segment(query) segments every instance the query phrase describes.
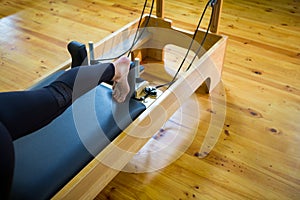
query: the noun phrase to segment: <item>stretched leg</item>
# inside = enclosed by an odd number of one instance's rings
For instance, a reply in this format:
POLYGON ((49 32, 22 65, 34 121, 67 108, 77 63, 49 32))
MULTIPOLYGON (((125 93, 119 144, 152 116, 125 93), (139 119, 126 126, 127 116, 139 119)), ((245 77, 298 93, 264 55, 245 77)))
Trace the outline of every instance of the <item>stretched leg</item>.
MULTIPOLYGON (((114 98, 119 102, 123 102, 129 91, 129 87, 127 81, 127 77, 129 69, 129 60, 125 58, 121 58, 113 63, 107 64, 102 64, 90 66, 75 67, 67 71, 56 80, 46 87, 30 91, 10 92, 0 93, 0 175, 1 181, 0 199, 5 199, 9 196, 9 192, 11 187, 14 167, 14 158, 13 141, 19 138, 35 131, 51 122, 55 118, 61 114, 72 102, 74 99, 72 96, 74 84, 79 70, 82 75, 82 84, 84 85, 80 94, 84 94, 95 86, 93 83, 88 81, 98 76, 99 78, 98 84, 104 81, 115 81, 117 86, 114 90, 114 98)), ((74 97, 78 98, 80 95, 74 97)))
POLYGON ((46 125, 59 115, 77 98, 93 88, 98 84, 105 81, 115 81, 117 86, 114 90, 114 98, 119 102, 124 101, 129 91, 127 79, 130 61, 124 57, 112 63, 78 67, 73 68, 67 71, 48 86, 38 89, 30 91, 11 92, 1 93, 0 96, 0 120, 8 130, 13 140, 17 139, 46 125), (72 94, 75 80, 80 82, 78 83, 82 85, 79 92, 77 91, 75 96, 72 94), (100 77, 95 85, 91 80, 95 80, 95 77, 100 77), (76 75, 80 72, 80 76, 76 75))
POLYGON ((1 184, 0 191, 0 199, 3 200, 9 199, 9 196, 13 177, 14 165, 14 150, 11 136, 10 135, 5 126, 0 122, 0 186, 1 184))
POLYGON ((73 68, 58 78, 55 82, 62 82, 66 85, 73 90, 74 88, 75 81, 79 82, 80 86, 77 90, 75 94, 76 96, 73 95, 74 100, 91 89, 97 85, 102 82, 107 82, 112 81, 114 82, 113 95, 114 99, 119 102, 123 102, 130 90, 127 78, 128 77, 130 61, 127 57, 122 57, 112 63, 106 64, 98 64, 86 67, 85 66, 73 68), (100 77, 100 78, 95 84, 95 77, 100 77))

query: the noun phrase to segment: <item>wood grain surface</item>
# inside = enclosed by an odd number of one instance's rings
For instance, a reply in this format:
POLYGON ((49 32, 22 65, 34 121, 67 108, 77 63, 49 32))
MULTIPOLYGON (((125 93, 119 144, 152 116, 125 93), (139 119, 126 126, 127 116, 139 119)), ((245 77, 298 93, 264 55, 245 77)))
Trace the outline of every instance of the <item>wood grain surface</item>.
MULTIPOLYGON (((212 109, 209 96, 200 89, 193 97, 200 107, 201 115, 195 115, 195 107, 193 103, 184 104, 180 115, 175 114, 154 138, 120 174, 95 198, 98 199, 300 199, 300 193, 300 40, 300 0, 275 0, 271 1, 241 0, 224 0, 219 32, 229 37, 222 78, 226 96, 226 117, 218 143, 210 154, 201 160, 198 154, 204 136, 211 122, 211 118, 216 110, 212 109), (191 136, 190 143, 178 158, 158 170, 146 173, 140 173, 146 165, 151 170, 151 166, 167 158, 168 154, 151 154, 172 140, 172 130, 178 128, 177 135, 181 136, 185 134, 182 141, 191 136)), ((0 92, 25 89, 54 71, 64 63, 68 63, 70 57, 66 49, 67 43, 74 39, 86 44, 90 41, 98 41, 130 22, 138 18, 145 2, 137 0, 122 1, 118 0, 105 1, 101 0, 38 0, 34 1, 24 0, 0 0, 0 92)), ((166 0, 164 6, 164 17, 171 19, 176 26, 190 31, 194 30, 206 2, 193 0, 166 0)), ((201 27, 205 28, 208 22, 207 17, 201 27)), ((150 1, 145 11, 149 13, 150 1)))

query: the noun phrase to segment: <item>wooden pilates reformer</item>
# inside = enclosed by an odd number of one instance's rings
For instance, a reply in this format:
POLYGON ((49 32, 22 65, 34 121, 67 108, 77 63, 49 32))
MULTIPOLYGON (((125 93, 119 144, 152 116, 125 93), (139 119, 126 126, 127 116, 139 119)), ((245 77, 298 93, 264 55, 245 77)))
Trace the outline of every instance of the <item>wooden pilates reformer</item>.
MULTIPOLYGON (((227 40, 226 36, 218 35, 218 27, 222 5, 222 1, 218 0, 215 6, 215 10, 211 26, 205 42, 203 46, 203 50, 198 53, 197 62, 187 71, 180 73, 179 77, 169 88, 165 88, 147 107, 131 124, 93 159, 70 181, 58 192, 51 199, 93 199, 123 168, 132 158, 163 125, 184 102, 205 82, 210 92, 214 89, 221 79, 222 70, 227 40)), ((163 63, 164 57, 164 47, 170 44, 172 48, 179 47, 186 48, 193 36, 193 33, 173 27, 171 21, 164 18, 164 0, 156 0, 156 16, 144 15, 142 19, 140 28, 143 33, 135 45, 131 55, 132 60, 138 59, 142 63, 163 63)), ((133 36, 136 31, 139 20, 135 20, 94 45, 94 51, 95 57, 99 56, 105 58, 109 56, 113 52, 117 52, 131 45, 133 36)), ((165 73, 162 67, 153 71, 148 70, 146 66, 142 75, 144 79, 151 83, 156 81, 152 79, 165 80, 160 74, 165 73)), ((198 29, 195 43, 191 48, 192 52, 197 49, 206 31, 198 29)), ((70 64, 61 66, 59 70, 68 68, 70 64)), ((208 149, 203 150, 207 154, 212 149, 208 149)))
MULTIPOLYGON (((216 8, 208 37, 204 47, 207 51, 200 57, 197 67, 191 69, 183 74, 169 89, 159 96, 152 105, 151 105, 109 145, 63 188, 52 198, 55 199, 90 199, 95 197, 120 171, 116 169, 122 169, 130 160, 135 152, 136 154, 147 142, 163 125, 164 121, 162 112, 165 112, 164 117, 170 117, 179 107, 181 102, 183 102, 198 88, 206 81, 209 82, 208 88, 211 92, 220 81, 224 58, 227 40, 227 36, 218 35, 218 29, 222 5, 222 1, 217 1, 216 8), (108 159, 115 166, 109 167, 100 161, 108 159), (217 68, 215 69, 211 68, 209 60, 211 60, 217 68), (198 70, 204 76, 199 76, 198 70), (155 121, 150 119, 156 119, 155 121), (123 150, 122 152, 118 148, 123 150), (130 154, 125 152, 131 152, 130 154)), ((163 61, 163 50, 159 49, 146 48, 159 43, 162 47, 168 44, 172 44, 184 47, 187 47, 179 41, 166 35, 159 35, 159 37, 155 37, 155 31, 153 28, 161 28, 169 30, 192 37, 193 33, 173 27, 170 21, 164 18, 164 0, 156 0, 156 16, 143 16, 143 26, 150 17, 147 27, 151 27, 148 31, 145 37, 142 37, 136 45, 133 58, 139 58, 141 62, 145 59, 156 61, 163 61)), ((120 48, 121 40, 125 37, 121 34, 132 34, 136 28, 138 21, 136 20, 117 31, 101 41, 95 44, 95 50, 100 52, 103 57, 107 54, 120 48), (117 44, 113 48, 111 44, 117 44)), ((195 40, 200 43, 201 39, 206 31, 199 29, 195 40)))

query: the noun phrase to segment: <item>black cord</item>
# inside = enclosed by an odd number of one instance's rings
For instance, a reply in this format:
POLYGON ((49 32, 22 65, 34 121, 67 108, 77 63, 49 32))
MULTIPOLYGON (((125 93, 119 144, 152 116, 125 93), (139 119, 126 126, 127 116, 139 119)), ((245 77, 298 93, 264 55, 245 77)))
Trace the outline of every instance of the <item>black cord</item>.
POLYGON ((150 20, 150 17, 152 14, 153 9, 154 5, 154 0, 152 0, 152 2, 150 10, 149 16, 143 29, 141 33, 137 39, 136 39, 139 28, 140 28, 142 17, 144 15, 144 11, 147 3, 147 0, 146 0, 144 6, 142 13, 140 17, 139 22, 135 35, 134 40, 133 38, 133 43, 130 49, 129 50, 129 51, 127 56, 128 58, 131 53, 133 48, 139 40, 143 34, 145 30, 146 26, 147 27, 150 20))
MULTIPOLYGON (((137 38, 135 42, 134 41, 128 53, 128 57, 132 51, 133 48, 140 39, 146 29, 146 27, 147 27, 150 20, 150 16, 151 17, 154 5, 154 0, 152 0, 151 8, 150 9, 149 16, 145 24, 141 33, 138 38, 137 38)), ((137 29, 136 34, 138 30, 139 29, 137 29)))
POLYGON ((118 56, 110 58, 104 58, 94 60, 96 61, 101 61, 112 60, 117 59, 124 55, 128 52, 128 57, 132 51, 133 48, 137 43, 143 34, 145 30, 146 26, 147 27, 150 20, 150 17, 152 13, 154 5, 154 0, 152 0, 152 4, 150 10, 149 16, 141 33, 138 37, 137 39, 136 39, 138 32, 139 29, 141 24, 142 18, 144 14, 145 9, 147 4, 147 0, 145 0, 145 1, 142 12, 139 19, 138 26, 136 30, 132 45, 131 46, 129 49, 118 56))
POLYGON ((156 89, 158 88, 152 87, 146 87, 144 90, 145 95, 139 98, 134 97, 135 100, 141 101, 145 100, 148 96, 152 96, 156 97, 157 95, 157 91, 156 89))
POLYGON ((188 70, 194 61, 196 57, 196 56, 199 52, 205 41, 209 30, 210 28, 213 15, 214 9, 214 5, 216 4, 217 0, 209 0, 206 5, 199 20, 197 27, 193 35, 192 41, 191 41, 187 51, 184 58, 181 63, 177 71, 172 80, 172 81, 169 82, 161 85, 156 86, 156 90, 157 89, 161 87, 168 86, 170 87, 175 81, 190 51, 194 41, 199 28, 202 21, 207 10, 208 6, 210 6, 212 7, 212 11, 210 21, 206 32, 204 37, 203 38, 199 47, 197 50, 197 52, 192 60, 192 61, 186 71, 188 70))
POLYGON ((140 28, 142 17, 144 14, 145 9, 147 4, 147 0, 145 0, 142 12, 139 19, 137 30, 136 30, 132 45, 131 46, 128 53, 127 57, 129 57, 129 56, 134 45, 134 40, 135 42, 138 32, 139 28, 140 28))
POLYGON ((207 36, 212 22, 214 11, 214 6, 212 6, 212 11, 208 27, 201 43, 201 44, 197 50, 194 56, 187 69, 185 70, 187 71, 189 70, 193 63, 199 53, 203 46, 207 36))

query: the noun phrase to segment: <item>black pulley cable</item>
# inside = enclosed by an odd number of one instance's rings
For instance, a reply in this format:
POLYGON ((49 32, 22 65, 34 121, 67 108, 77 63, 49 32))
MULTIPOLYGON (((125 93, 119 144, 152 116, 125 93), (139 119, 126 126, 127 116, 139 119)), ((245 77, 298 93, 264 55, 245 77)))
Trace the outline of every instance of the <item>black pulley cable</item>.
POLYGON ((147 0, 145 0, 142 12, 139 19, 138 26, 136 30, 132 45, 131 46, 128 53, 127 57, 129 57, 130 54, 132 49, 133 48, 135 44, 134 45, 138 32, 138 31, 140 27, 142 18, 144 14, 145 9, 147 4, 147 0))
POLYGON ((144 15, 145 9, 147 5, 147 0, 145 0, 145 1, 142 12, 139 19, 138 26, 136 30, 132 45, 131 45, 129 49, 118 56, 109 58, 103 58, 94 60, 97 61, 101 61, 112 60, 117 59, 124 55, 129 51, 128 56, 129 56, 132 50, 132 49, 136 44, 143 34, 146 27, 147 27, 150 20, 150 17, 152 13, 154 5, 154 0, 152 0, 152 2, 150 10, 149 16, 146 22, 143 30, 140 35, 139 35, 137 39, 136 39, 138 31, 140 27, 143 15, 144 15))
POLYGON ((148 97, 150 95, 156 96, 157 92, 156 88, 157 89, 161 87, 168 86, 170 87, 174 82, 186 59, 194 41, 199 28, 208 7, 209 6, 213 7, 212 8, 212 10, 209 23, 205 34, 198 49, 197 49, 196 53, 193 58, 192 61, 186 71, 190 68, 196 57, 200 51, 205 41, 208 34, 209 30, 210 29, 214 13, 214 7, 217 1, 218 0, 211 0, 209 1, 208 1, 203 11, 198 23, 197 28, 196 28, 191 42, 189 46, 185 56, 175 75, 172 80, 172 81, 169 82, 155 87, 146 87, 144 90, 145 95, 143 97, 139 98, 134 98, 137 100, 142 101, 148 97))
POLYGON ((181 63, 177 71, 172 80, 172 81, 169 82, 161 85, 156 86, 156 88, 165 87, 163 86, 168 86, 170 87, 175 81, 190 51, 192 46, 201 23, 207 10, 208 6, 210 6, 212 7, 212 11, 209 24, 206 32, 204 37, 203 38, 199 47, 197 50, 197 52, 193 58, 192 61, 186 71, 190 68, 195 59, 203 45, 206 39, 208 32, 210 28, 213 15, 214 7, 215 4, 217 0, 211 0, 209 1, 208 1, 203 11, 198 23, 197 28, 196 28, 189 46, 184 58, 181 63))
POLYGON ((144 16, 144 12, 147 2, 147 0, 146 0, 144 5, 142 13, 140 17, 138 25, 133 41, 132 45, 129 50, 129 51, 127 56, 128 58, 131 53, 133 48, 139 40, 143 34, 145 30, 146 26, 147 27, 150 20, 150 17, 152 14, 153 9, 154 5, 154 0, 152 0, 149 16, 141 33, 138 37, 139 38, 136 38, 137 36, 138 31, 140 27, 142 19, 143 14, 144 16))
POLYGON ((213 17, 212 17, 214 13, 214 6, 212 6, 212 12, 208 27, 208 29, 207 29, 203 39, 200 46, 199 47, 196 52, 194 56, 187 69, 185 70, 187 71, 189 70, 193 63, 199 53, 203 46, 209 31, 212 21, 213 17))

